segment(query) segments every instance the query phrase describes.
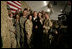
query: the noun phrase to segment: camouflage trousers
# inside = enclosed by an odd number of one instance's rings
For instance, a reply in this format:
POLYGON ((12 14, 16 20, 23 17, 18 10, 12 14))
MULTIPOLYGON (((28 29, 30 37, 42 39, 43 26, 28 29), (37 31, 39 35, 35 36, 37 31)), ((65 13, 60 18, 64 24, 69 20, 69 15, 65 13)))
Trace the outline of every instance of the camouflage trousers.
POLYGON ((20 43, 21 41, 21 47, 24 48, 24 30, 25 29, 21 28, 21 33, 20 36, 21 34, 20 40, 21 38, 20 43))
POLYGON ((20 48, 20 32, 17 32, 16 37, 17 44, 17 48, 20 48))
POLYGON ((15 35, 12 31, 10 34, 10 37, 11 41, 10 39, 11 43, 11 48, 16 48, 16 40, 15 35))
POLYGON ((21 39, 17 38, 17 48, 20 48, 20 40, 21 39))
POLYGON ((50 47, 49 42, 48 34, 43 34, 42 45, 43 48, 49 48, 50 47))
POLYGON ((30 48, 31 46, 31 34, 28 34, 27 37, 27 43, 30 48))

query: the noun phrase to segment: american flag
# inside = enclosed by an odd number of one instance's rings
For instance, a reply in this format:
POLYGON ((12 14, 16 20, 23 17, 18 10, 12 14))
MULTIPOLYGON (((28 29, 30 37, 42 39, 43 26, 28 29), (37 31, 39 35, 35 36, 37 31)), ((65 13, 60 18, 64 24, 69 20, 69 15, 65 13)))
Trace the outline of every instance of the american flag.
POLYGON ((21 10, 21 1, 7 1, 7 4, 8 6, 11 10, 11 12, 15 13, 17 9, 18 10, 21 10))

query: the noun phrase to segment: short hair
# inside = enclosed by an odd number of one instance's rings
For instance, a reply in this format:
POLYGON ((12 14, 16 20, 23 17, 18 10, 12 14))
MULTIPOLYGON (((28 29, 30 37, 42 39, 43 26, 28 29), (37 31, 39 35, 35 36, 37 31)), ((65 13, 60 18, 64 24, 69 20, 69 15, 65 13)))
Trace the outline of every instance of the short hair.
POLYGON ((23 12, 28 10, 27 9, 27 8, 24 8, 23 12))
POLYGON ((36 12, 38 11, 34 11, 33 14, 36 12))
POLYGON ((10 18, 11 14, 13 15, 13 13, 12 13, 10 14, 9 15, 10 18))
POLYGON ((24 11, 29 9, 25 8, 24 7, 24 11))
POLYGON ((50 13, 46 12, 44 13, 47 14, 50 18, 50 13))
POLYGON ((39 16, 39 13, 43 14, 40 12, 39 12, 38 13, 39 16))
POLYGON ((17 18, 17 15, 20 17, 20 15, 19 14, 16 14, 15 18, 17 18))
POLYGON ((27 18, 28 20, 30 16, 32 16, 30 13, 27 18))
POLYGON ((20 14, 16 14, 16 16, 19 15, 20 17, 20 14))
POLYGON ((50 14, 47 12, 45 12, 45 14, 50 14))

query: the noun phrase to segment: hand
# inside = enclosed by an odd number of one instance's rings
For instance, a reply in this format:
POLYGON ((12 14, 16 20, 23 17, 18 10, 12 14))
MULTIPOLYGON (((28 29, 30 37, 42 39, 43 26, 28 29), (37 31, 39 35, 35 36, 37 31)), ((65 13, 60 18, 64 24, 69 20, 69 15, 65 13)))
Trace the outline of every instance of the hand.
POLYGON ((55 34, 58 34, 57 30, 56 32, 55 30, 55 34))
POLYGON ((39 26, 35 26, 36 30, 38 27, 39 26))
POLYGON ((45 28, 45 25, 42 27, 45 28))

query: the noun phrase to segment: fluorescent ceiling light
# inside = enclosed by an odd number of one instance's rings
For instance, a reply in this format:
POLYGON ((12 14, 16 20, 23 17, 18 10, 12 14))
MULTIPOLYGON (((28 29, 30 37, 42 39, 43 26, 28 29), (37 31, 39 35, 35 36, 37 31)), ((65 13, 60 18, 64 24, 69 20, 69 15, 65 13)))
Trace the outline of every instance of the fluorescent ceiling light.
POLYGON ((45 7, 47 4, 47 2, 45 1, 43 1, 45 7))

